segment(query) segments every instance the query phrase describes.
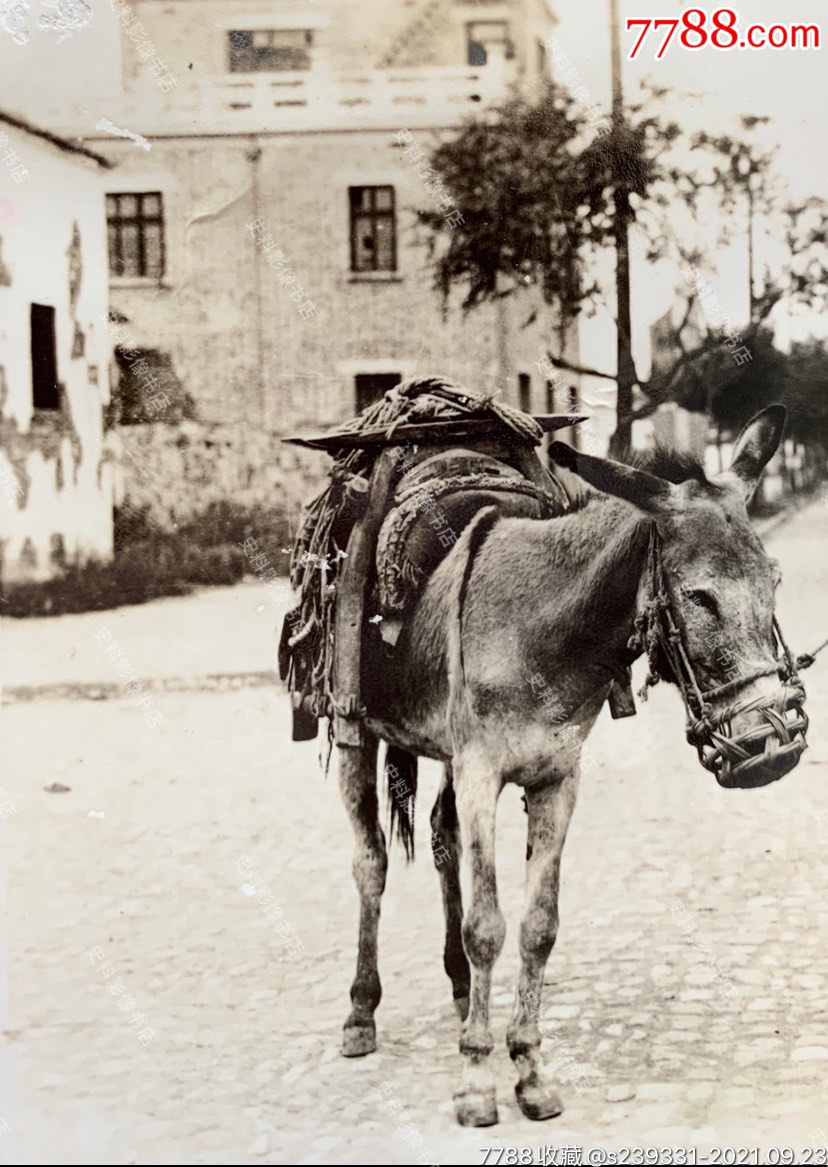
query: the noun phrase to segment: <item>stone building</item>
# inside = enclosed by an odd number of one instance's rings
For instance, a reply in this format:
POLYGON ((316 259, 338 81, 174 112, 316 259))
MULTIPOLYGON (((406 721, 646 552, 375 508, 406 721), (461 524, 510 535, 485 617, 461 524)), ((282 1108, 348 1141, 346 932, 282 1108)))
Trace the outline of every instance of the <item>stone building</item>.
MULTIPOLYGON (((661 404, 649 417, 633 423, 633 446, 640 449, 661 445, 686 450, 704 459, 710 426, 707 410, 709 403, 700 401, 701 410, 690 411, 673 400, 661 404)), ((673 304, 650 328, 651 378, 668 374, 684 351, 691 351, 702 343, 705 334, 703 318, 697 304, 693 303, 687 312, 679 291, 673 304)))
POLYGON ((112 556, 113 465, 104 438, 103 411, 109 400, 109 363, 111 348, 104 325, 108 292, 103 180, 109 163, 92 152, 0 110, 0 458, 0 577, 4 582, 26 578, 45 579, 67 564, 112 556))
POLYGON ((423 167, 426 153, 467 115, 506 95, 512 85, 535 86, 548 65, 543 43, 557 23, 545 0, 351 0, 296 4, 280 0, 112 0, 119 19, 124 97, 89 142, 115 164, 107 177, 111 303, 140 350, 152 353, 193 399, 196 413, 184 441, 168 427, 124 429, 125 452, 145 469, 140 482, 126 468, 129 497, 160 505, 158 487, 179 459, 174 498, 166 503, 170 517, 183 514, 214 491, 247 498, 283 487, 290 499, 305 495, 324 466, 318 455, 305 459, 277 443, 283 434, 326 428, 352 415, 404 376, 439 372, 537 411, 550 408, 549 392, 536 364, 554 335, 548 308, 529 327, 533 293, 463 315, 454 303, 444 314, 416 211, 437 206, 447 217, 457 213, 450 191, 435 189, 423 167), (205 466, 219 450, 227 473, 212 487, 205 466), (196 461, 198 489, 188 504, 185 486, 196 461))

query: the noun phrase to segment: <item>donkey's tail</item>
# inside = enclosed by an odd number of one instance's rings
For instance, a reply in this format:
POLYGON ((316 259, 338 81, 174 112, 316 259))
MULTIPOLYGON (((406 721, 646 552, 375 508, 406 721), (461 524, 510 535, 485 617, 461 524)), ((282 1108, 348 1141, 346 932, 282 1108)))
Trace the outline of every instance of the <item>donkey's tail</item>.
POLYGON ((462 557, 462 573, 455 577, 451 599, 451 616, 447 632, 447 665, 449 689, 447 711, 451 739, 455 741, 455 725, 462 719, 468 699, 468 692, 466 687, 463 645, 463 617, 467 588, 476 557, 500 517, 499 509, 493 505, 481 509, 464 530, 454 550, 462 557))
POLYGON ((417 790, 418 764, 418 756, 398 747, 389 744, 386 754, 385 768, 390 814, 389 837, 393 836, 395 829, 397 838, 403 845, 408 862, 414 859, 415 843, 414 814, 417 790))
MULTIPOLYGON (((449 682, 448 717, 450 728, 461 714, 462 704, 466 697, 462 639, 462 620, 466 589, 476 555, 500 516, 497 507, 491 506, 482 509, 464 530, 457 545, 464 555, 462 573, 456 581, 452 609, 453 618, 448 629, 447 661, 449 682)), ((399 747, 389 745, 386 753, 385 768, 390 811, 389 836, 393 835, 395 828, 398 840, 403 843, 408 861, 414 859, 414 815, 417 787, 417 756, 399 747)))

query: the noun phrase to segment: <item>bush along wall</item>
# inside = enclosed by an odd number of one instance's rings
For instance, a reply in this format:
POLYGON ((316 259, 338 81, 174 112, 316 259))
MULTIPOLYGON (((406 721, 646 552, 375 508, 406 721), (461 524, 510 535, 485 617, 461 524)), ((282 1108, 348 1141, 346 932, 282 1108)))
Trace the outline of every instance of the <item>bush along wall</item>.
POLYGON ((258 550, 267 552, 270 564, 285 575, 289 557, 281 550, 289 545, 288 523, 280 508, 240 507, 228 502, 210 504, 199 517, 192 518, 171 531, 158 528, 149 516, 149 508, 119 508, 115 515, 115 555, 111 562, 90 561, 83 565, 72 565, 50 580, 10 584, 3 592, 0 613, 8 617, 42 616, 107 609, 129 604, 139 604, 162 596, 187 594, 195 587, 237 584, 251 567, 242 545, 249 539, 255 539, 258 550))

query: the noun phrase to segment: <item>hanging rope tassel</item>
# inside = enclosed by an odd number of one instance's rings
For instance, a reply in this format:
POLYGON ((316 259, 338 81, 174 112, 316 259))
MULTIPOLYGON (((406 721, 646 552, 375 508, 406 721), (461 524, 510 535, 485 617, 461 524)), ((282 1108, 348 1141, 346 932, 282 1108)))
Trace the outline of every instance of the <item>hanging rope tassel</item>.
MULTIPOLYGON (((296 702, 318 717, 329 717, 333 714, 332 681, 334 666, 334 638, 336 599, 343 558, 351 531, 365 505, 367 486, 380 446, 353 449, 335 458, 327 488, 309 504, 293 549, 290 572, 291 584, 300 594, 299 610, 300 633, 290 641, 289 650, 295 653, 291 676, 296 702)), ((357 434, 366 430, 384 429, 390 445, 398 427, 416 420, 450 420, 484 416, 503 425, 528 446, 538 446, 544 434, 534 418, 513 407, 467 389, 445 378, 419 378, 406 379, 341 427, 341 432, 357 434)))

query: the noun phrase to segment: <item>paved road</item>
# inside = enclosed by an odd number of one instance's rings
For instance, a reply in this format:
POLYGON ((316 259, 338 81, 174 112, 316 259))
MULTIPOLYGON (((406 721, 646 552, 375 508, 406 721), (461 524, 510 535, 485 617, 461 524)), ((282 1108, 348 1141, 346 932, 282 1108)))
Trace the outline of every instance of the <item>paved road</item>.
MULTIPOLYGON (((436 875, 425 859, 407 867, 395 850, 382 919, 379 1053, 346 1062, 336 1054, 356 947, 356 896, 350 876, 350 835, 334 779, 317 766, 317 746, 288 742, 286 701, 277 689, 230 678, 171 692, 166 682, 152 689, 163 722, 152 729, 128 700, 75 698, 16 700, 5 713, 9 792, 17 812, 5 821, 10 972, 5 1068, 12 1085, 0 1113, 12 1129, 0 1139, 4 1161, 30 1163, 414 1163, 425 1148, 432 1163, 477 1163, 487 1146, 760 1145, 808 1147, 828 1121, 828 899, 828 789, 828 658, 808 673, 811 747, 797 771, 775 786, 755 792, 721 791, 684 742, 678 695, 662 686, 630 721, 601 720, 590 742, 600 767, 584 782, 565 853, 560 937, 548 971, 544 1002, 557 1032, 548 1059, 560 1067, 566 1113, 547 1124, 528 1124, 517 1111, 505 1037, 517 963, 524 824, 516 791, 504 795, 499 824, 499 876, 509 931, 493 987, 500 1126, 487 1131, 463 1131, 454 1124, 451 1097, 457 1079, 456 1022, 441 964, 442 926, 436 875), (265 881, 292 931, 281 936, 256 891, 265 881), (403 1113, 424 1142, 410 1148, 397 1121, 403 1113), (563 1063, 571 1058, 590 1082, 577 1089, 563 1063)), ((114 679, 93 638, 104 624, 145 678, 255 672, 271 665, 276 607, 256 585, 106 614, 8 625, 7 684, 101 682, 100 698, 114 679)), ((828 509, 818 502, 773 533, 769 541, 785 569, 781 613, 788 638, 801 650, 828 634, 824 604, 828 509)), ((424 789, 436 789, 436 772, 427 768, 424 789)))

